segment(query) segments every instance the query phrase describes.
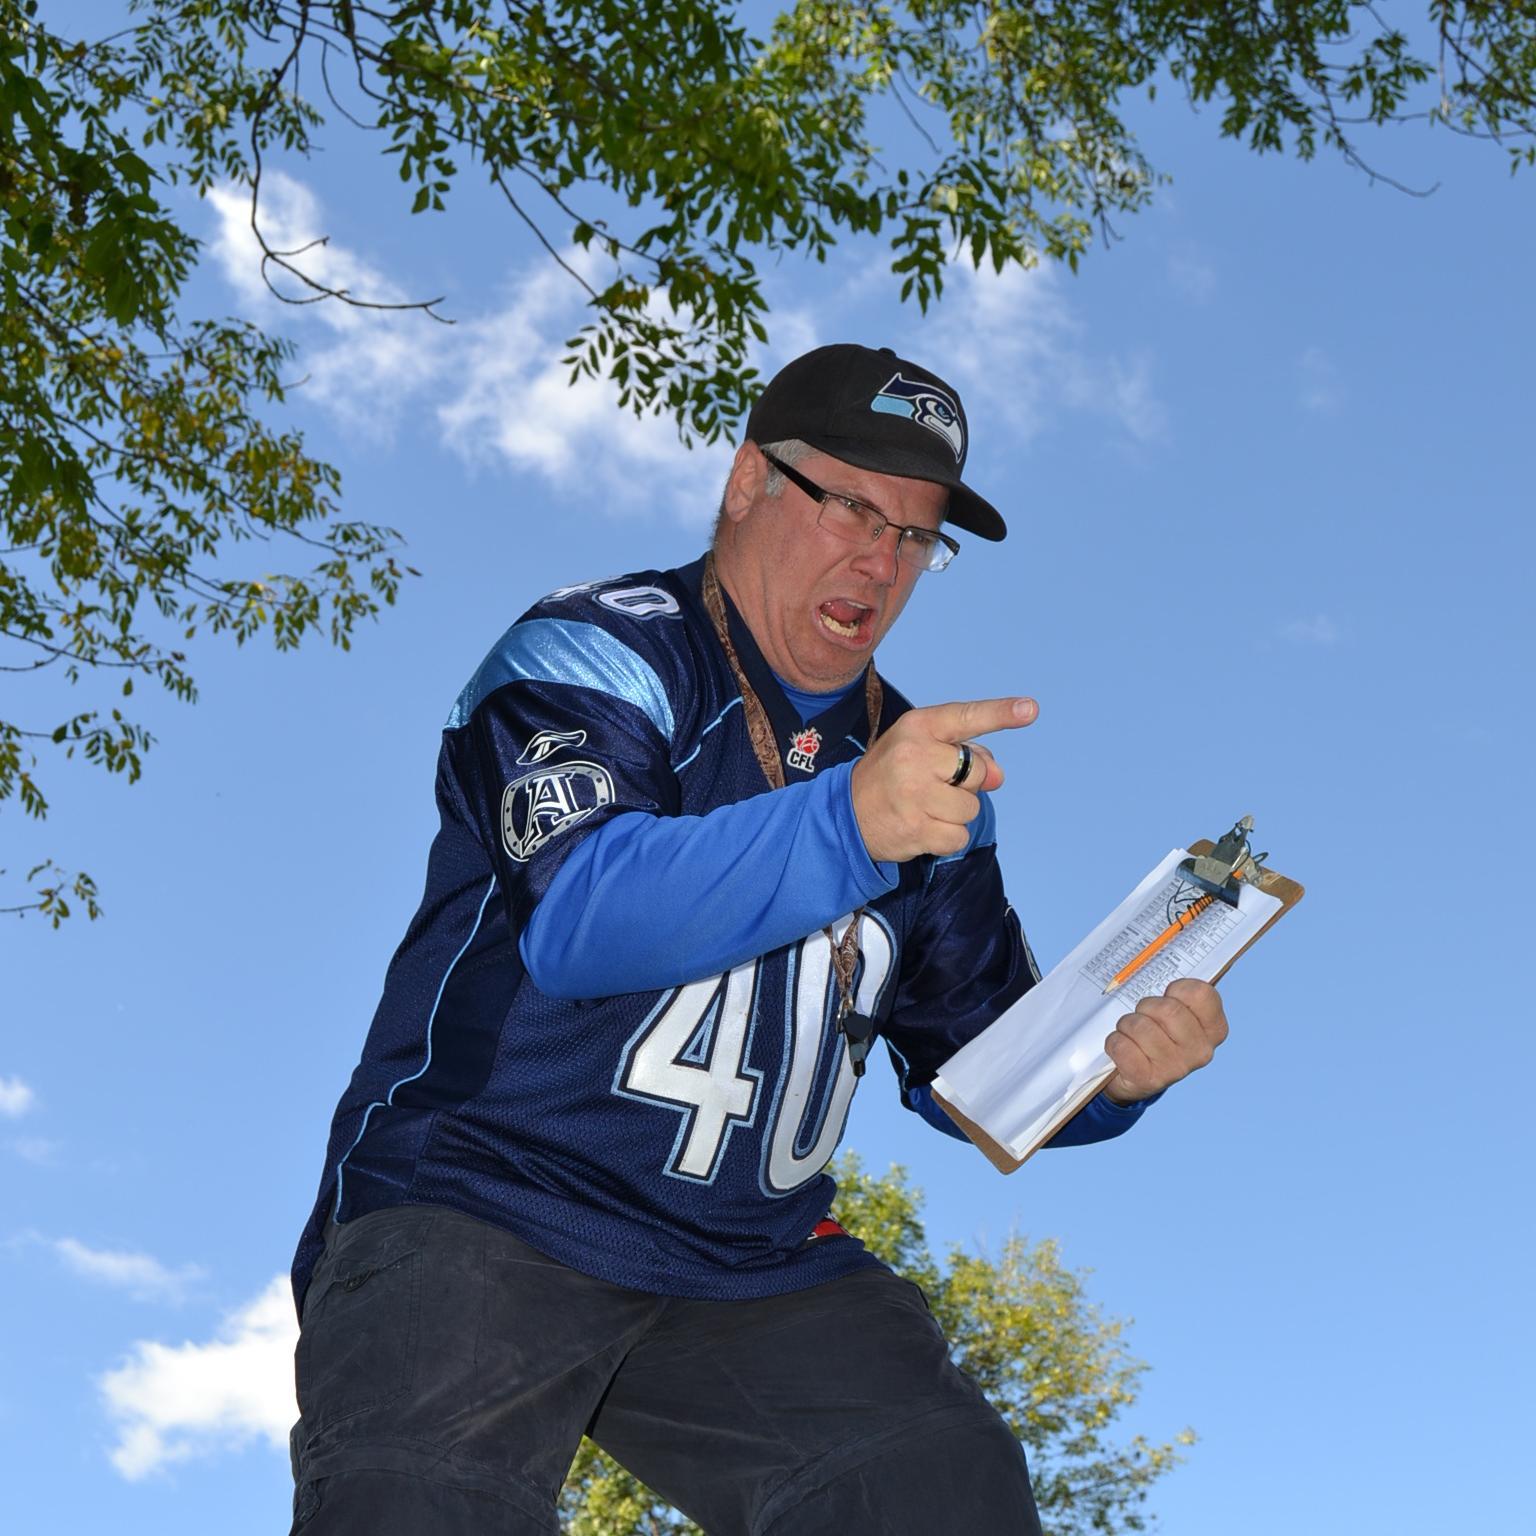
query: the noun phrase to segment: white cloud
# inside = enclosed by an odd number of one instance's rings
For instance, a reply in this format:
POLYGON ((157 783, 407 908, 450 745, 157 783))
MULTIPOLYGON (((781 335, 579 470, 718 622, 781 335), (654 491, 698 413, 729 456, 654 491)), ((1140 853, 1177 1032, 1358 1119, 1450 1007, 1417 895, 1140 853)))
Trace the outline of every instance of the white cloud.
POLYGON ((825 334, 821 318, 809 308, 775 302, 765 325, 771 337, 771 359, 758 357, 756 363, 765 382, 777 368, 819 346, 845 338, 825 334))
POLYGON ((172 1271, 150 1255, 128 1251, 93 1249, 73 1238, 55 1239, 51 1245, 69 1268, 78 1275, 126 1291, 137 1300, 179 1302, 184 1299, 188 1287, 204 1277, 206 1272, 192 1264, 172 1271))
MULTIPOLYGON (((431 412, 450 448, 469 464, 536 472, 561 490, 599 501, 612 511, 658 508, 685 522, 705 523, 712 516, 731 458, 725 446, 684 448, 671 421, 619 410, 613 385, 587 377, 570 384, 564 344, 586 320, 584 292, 568 273, 543 256, 510 274, 501 306, 446 327, 418 312, 391 313, 352 307, 335 300, 285 310, 261 279, 260 249, 249 227, 249 201, 244 189, 228 184, 209 193, 218 224, 209 244, 225 276, 254 314, 300 339, 298 372, 306 378, 300 397, 322 405, 349 427, 375 439, 389 437, 410 407, 431 412)), ((263 182, 262 225, 269 246, 294 251, 325 234, 326 214, 312 191, 292 177, 271 171, 263 182)), ((293 259, 313 279, 378 303, 400 303, 408 296, 400 285, 355 251, 331 242, 293 259)), ((589 278, 597 275, 598 259, 574 247, 561 253, 570 268, 589 278)), ((296 280, 270 267, 269 274, 285 294, 304 295, 296 280)))
POLYGON ((285 1448, 289 1429, 297 1414, 293 1384, 292 1357, 298 1330, 287 1279, 277 1275, 257 1298, 227 1316, 215 1340, 171 1346, 155 1341, 138 1341, 128 1362, 101 1376, 97 1383, 105 1408, 115 1422, 117 1438, 109 1459, 123 1477, 136 1481, 170 1464, 197 1456, 241 1448, 260 1439, 275 1449, 285 1448))
POLYGON ((19 1077, 0 1077, 0 1116, 18 1118, 26 1113, 33 1107, 35 1096, 33 1089, 19 1077))
POLYGON ((1150 360, 1143 355, 1129 360, 1111 359, 1105 367, 1109 388, 1106 405, 1129 434, 1140 442, 1150 442, 1164 435, 1167 426, 1165 409, 1157 397, 1152 382, 1150 360))
MULTIPOLYGON (((535 471, 572 496, 600 499, 611 511, 652 508, 684 523, 703 523, 713 515, 729 467, 731 450, 723 444, 685 448, 670 420, 620 410, 610 383, 585 377, 571 382, 562 343, 576 331, 584 318, 580 291, 566 274, 545 260, 523 270, 510 286, 506 305, 486 317, 463 324, 453 371, 455 388, 436 410, 447 444, 470 464, 499 463, 519 471, 535 471)), ((585 253, 566 253, 575 265, 592 270, 585 253)))
MULTIPOLYGON (((367 302, 391 304, 406 301, 404 291, 363 257, 329 239, 319 201, 303 183, 278 171, 267 171, 263 178, 260 224, 268 246, 319 283, 367 302)), ((261 271, 261 249, 250 226, 250 202, 247 189, 227 182, 208 194, 219 220, 212 247, 228 279, 247 300, 266 301, 273 298, 261 271)), ((342 304, 314 305, 316 315, 335 330, 355 330, 367 312, 342 304)), ((297 300, 314 296, 301 281, 271 263, 267 275, 280 291, 297 300)))
MULTIPOLYGON (((244 190, 228 185, 209 194, 219 222, 210 245, 225 275, 259 318, 298 337, 305 397, 370 437, 387 437, 405 416, 436 422, 449 449, 471 466, 537 474, 562 494, 620 516, 641 510, 700 527, 712 517, 731 460, 728 446, 684 448, 670 419, 622 411, 607 381, 570 378, 563 345, 589 317, 582 287, 544 255, 512 271, 495 306, 446 328, 418 313, 391 315, 331 301, 285 310, 265 289, 244 190)), ((972 415, 998 415, 1014 441, 1027 441, 1068 410, 1106 416, 1137 442, 1153 441, 1167 429, 1146 356, 1091 354, 1056 267, 994 273, 962 264, 949 270, 945 300, 925 323, 912 316, 913 348, 972 396, 972 415)), ((842 333, 880 265, 861 261, 850 278, 820 304, 787 303, 771 315, 773 346, 756 360, 765 379, 783 362, 826 340, 827 322, 842 333)), ((317 197, 299 180, 274 172, 263 183, 263 228, 271 245, 292 250, 324 235, 327 219, 317 197)), ((361 254, 331 242, 296 258, 316 279, 380 302, 401 302, 406 290, 361 254)), ((603 262, 590 252, 570 248, 561 258, 595 285, 604 279, 603 262)), ((285 291, 296 291, 293 279, 277 275, 285 291)))
POLYGON ((1282 638, 1293 643, 1326 646, 1336 643, 1340 636, 1337 625, 1325 615, 1320 613, 1308 618, 1298 618, 1286 624, 1280 631, 1282 638))
POLYGON ((1314 345, 1307 348, 1298 360, 1299 390, 1300 401, 1304 408, 1315 413, 1332 415, 1337 413, 1344 403, 1345 393, 1332 360, 1320 347, 1314 345))
POLYGON ((38 1166, 48 1166, 55 1162, 63 1144, 59 1141, 41 1137, 17 1137, 9 1143, 11 1150, 25 1161, 38 1166))
POLYGON ((986 412, 1000 415, 1016 439, 1032 440, 1066 410, 1108 415, 1137 442, 1153 441, 1166 431, 1166 412, 1154 392, 1151 361, 1143 356, 1093 356, 1084 344, 1084 328, 1068 301, 1059 269, 1043 265, 1027 270, 1011 268, 1001 274, 960 265, 949 279, 950 288, 931 328, 932 349, 924 339, 924 354, 974 402, 969 412, 973 419, 986 412))
POLYGON ((1215 269, 1191 250, 1172 252, 1168 258, 1168 272, 1171 283, 1185 298, 1195 303, 1204 303, 1210 299, 1217 287, 1217 277, 1215 269))
MULTIPOLYGON (((389 436, 410 398, 443 371, 449 327, 416 310, 393 312, 362 308, 334 299, 287 308, 273 295, 262 276, 262 252, 250 225, 249 191, 227 183, 208 193, 218 221, 210 246, 224 274, 251 311, 286 330, 297 330, 307 340, 300 354, 301 396, 319 401, 353 429, 375 438, 389 436)), ((272 170, 263 176, 260 222, 268 247, 281 252, 301 252, 288 259, 313 280, 373 304, 401 304, 413 297, 359 253, 327 239, 326 219, 318 199, 301 181, 272 170)), ((267 275, 280 292, 295 300, 315 296, 298 279, 269 263, 267 275)))

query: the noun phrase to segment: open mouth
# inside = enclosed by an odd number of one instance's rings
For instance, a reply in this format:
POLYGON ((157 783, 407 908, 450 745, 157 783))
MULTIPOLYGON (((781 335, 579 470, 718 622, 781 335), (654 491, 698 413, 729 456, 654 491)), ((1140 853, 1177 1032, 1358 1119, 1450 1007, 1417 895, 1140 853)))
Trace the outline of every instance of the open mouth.
POLYGON ((872 620, 873 609, 842 598, 835 598, 822 603, 818 610, 818 617, 823 628, 834 636, 857 643, 862 643, 867 640, 872 620))

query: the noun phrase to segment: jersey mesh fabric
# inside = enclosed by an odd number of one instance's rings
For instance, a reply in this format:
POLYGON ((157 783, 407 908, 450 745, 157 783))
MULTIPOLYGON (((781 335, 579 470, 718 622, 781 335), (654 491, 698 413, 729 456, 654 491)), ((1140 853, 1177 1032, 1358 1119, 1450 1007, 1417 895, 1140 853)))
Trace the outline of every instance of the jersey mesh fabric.
MULTIPOLYGON (((520 960, 517 938, 566 856, 615 814, 695 815, 769 791, 747 734, 738 692, 699 595, 703 562, 552 593, 511 627, 458 700, 442 740, 436 788, 440 816, 421 904, 392 960, 360 1061, 335 1113, 319 1195, 294 1261, 294 1292, 301 1305, 328 1213, 341 1222, 400 1203, 440 1203, 503 1227, 557 1260, 617 1285, 701 1299, 749 1298, 815 1285, 873 1260, 854 1238, 806 1241, 836 1191, 823 1169, 841 1135, 855 1083, 834 1021, 837 997, 826 936, 817 931, 724 973, 653 991, 568 1000, 541 993, 520 960)), ((931 1080, 941 1063, 1033 984, 1033 963, 1003 891, 993 848, 978 841, 961 857, 899 865, 897 884, 867 904, 856 999, 889 1043, 901 1092, 931 1080)), ((801 741, 791 780, 857 759, 868 731, 862 688, 806 723, 790 705, 734 612, 733 641, 784 750, 801 741), (820 739, 807 755, 805 727, 820 739)), ((882 729, 911 706, 886 685, 882 729)), ((765 868, 765 881, 795 880, 793 867, 765 868)), ((664 943, 668 914, 652 919, 664 943)))

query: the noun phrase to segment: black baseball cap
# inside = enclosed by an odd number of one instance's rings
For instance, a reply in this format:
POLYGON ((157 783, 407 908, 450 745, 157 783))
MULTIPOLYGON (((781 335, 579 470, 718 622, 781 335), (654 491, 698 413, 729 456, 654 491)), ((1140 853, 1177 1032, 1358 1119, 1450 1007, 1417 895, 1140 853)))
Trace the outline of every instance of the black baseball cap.
POLYGON ((788 363, 766 385, 749 415, 745 437, 760 445, 793 438, 846 463, 876 472, 937 483, 951 490, 946 520, 987 540, 1004 539, 1007 525, 996 509, 961 481, 969 443, 967 420, 957 393, 934 374, 885 348, 873 349, 846 343, 820 347, 788 363))

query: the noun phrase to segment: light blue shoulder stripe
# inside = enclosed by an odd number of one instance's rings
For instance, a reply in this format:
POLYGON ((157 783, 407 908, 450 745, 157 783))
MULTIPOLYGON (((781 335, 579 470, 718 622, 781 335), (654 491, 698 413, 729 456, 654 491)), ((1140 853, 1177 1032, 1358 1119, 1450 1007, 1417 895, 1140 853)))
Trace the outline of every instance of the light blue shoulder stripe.
POLYGON ((996 815, 990 794, 982 792, 979 796, 981 807, 979 814, 970 824, 969 840, 964 848, 956 853, 935 858, 935 867, 963 858, 977 848, 994 845, 996 841, 996 815))
POLYGON ((698 755, 702 748, 704 738, 719 725, 731 709, 742 705, 742 698, 738 696, 725 706, 701 733, 699 741, 687 756, 674 767, 674 773, 680 774, 698 755))
POLYGON ((532 619, 514 625, 482 663, 457 699, 445 729, 456 729, 466 724, 478 706, 495 690, 514 681, 552 682, 587 687, 627 701, 641 710, 670 744, 674 728, 673 708, 661 680, 648 662, 605 630, 594 624, 558 619, 532 619))

